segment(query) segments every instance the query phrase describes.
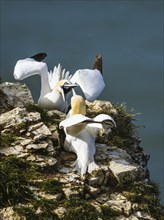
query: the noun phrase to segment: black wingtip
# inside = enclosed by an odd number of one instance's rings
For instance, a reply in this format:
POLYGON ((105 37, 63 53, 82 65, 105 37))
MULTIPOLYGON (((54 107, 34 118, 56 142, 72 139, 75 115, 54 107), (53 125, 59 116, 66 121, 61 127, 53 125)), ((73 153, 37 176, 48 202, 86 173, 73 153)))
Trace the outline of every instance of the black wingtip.
POLYGON ((43 59, 44 61, 44 58, 48 55, 45 53, 40 53, 36 54, 30 57, 31 58, 35 59, 36 61, 41 62, 43 59))
POLYGON ((102 74, 102 55, 101 54, 97 54, 95 60, 94 59, 93 69, 98 69, 102 74))

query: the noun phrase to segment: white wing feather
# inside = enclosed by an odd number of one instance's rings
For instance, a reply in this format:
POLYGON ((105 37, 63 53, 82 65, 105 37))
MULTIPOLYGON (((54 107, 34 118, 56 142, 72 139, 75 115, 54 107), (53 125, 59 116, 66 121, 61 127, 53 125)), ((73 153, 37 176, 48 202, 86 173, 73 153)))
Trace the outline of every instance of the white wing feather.
POLYGON ((80 69, 79 71, 78 69, 72 77, 70 81, 73 83, 77 83, 81 88, 85 96, 88 101, 93 101, 100 95, 103 90, 105 86, 104 80, 102 75, 100 71, 96 69, 95 70, 85 69, 80 69))
POLYGON ((14 72, 13 74, 15 79, 18 80, 22 80, 28 77, 33 75, 38 74, 40 75, 42 72, 48 72, 47 64, 43 62, 39 62, 34 60, 35 59, 29 58, 25 58, 27 59, 18 60, 14 68, 14 72))
POLYGON ((60 121, 59 128, 63 128, 63 127, 65 128, 73 126, 79 124, 83 122, 93 122, 93 119, 87 117, 81 114, 77 114, 73 115, 68 118, 67 118, 61 122, 60 121))
POLYGON ((62 71, 62 67, 61 64, 58 64, 57 68, 55 65, 53 72, 51 70, 49 73, 49 82, 51 89, 54 89, 55 86, 60 80, 65 79, 69 79, 67 78, 71 77, 68 70, 67 73, 64 68, 62 71))
POLYGON ((103 127, 99 126, 107 121, 112 122, 109 124, 109 128, 110 127, 116 126, 116 124, 112 117, 108 115, 104 114, 101 114, 92 119, 92 118, 87 117, 81 114, 75 114, 64 120, 59 124, 59 128, 65 128, 67 133, 67 134, 75 136, 81 131, 88 125, 91 129, 92 128, 93 132, 94 133, 96 134, 96 131, 93 130, 95 128, 96 129, 102 128, 103 127))

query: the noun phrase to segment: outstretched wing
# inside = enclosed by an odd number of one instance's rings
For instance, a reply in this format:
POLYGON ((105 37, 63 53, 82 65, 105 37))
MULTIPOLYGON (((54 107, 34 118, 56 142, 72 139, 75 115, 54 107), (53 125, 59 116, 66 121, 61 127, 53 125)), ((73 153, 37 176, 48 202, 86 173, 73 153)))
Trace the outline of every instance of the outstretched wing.
POLYGON ((45 73, 44 74, 48 72, 47 64, 43 62, 39 62, 32 58, 28 58, 24 59, 18 60, 14 68, 14 72, 13 74, 15 79, 18 80, 22 80, 30 76, 37 74, 41 75, 41 73, 45 73))
POLYGON ((105 86, 104 80, 102 75, 100 71, 96 69, 93 70, 89 69, 80 69, 79 71, 78 69, 72 77, 70 81, 73 83, 77 83, 81 88, 85 96, 88 101, 93 101, 100 95, 103 90, 105 86))
POLYGON ((75 136, 82 130, 86 127, 87 123, 93 123, 93 119, 91 119, 81 114, 75 114, 64 120, 59 124, 59 127, 60 129, 65 128, 67 134, 74 136, 75 136))
POLYGON ((62 67, 61 64, 58 64, 58 66, 55 66, 53 72, 51 70, 49 73, 49 83, 52 90, 58 82, 63 79, 65 79, 69 80, 72 76, 72 74, 71 76, 68 70, 67 72, 64 68, 62 71, 62 67))

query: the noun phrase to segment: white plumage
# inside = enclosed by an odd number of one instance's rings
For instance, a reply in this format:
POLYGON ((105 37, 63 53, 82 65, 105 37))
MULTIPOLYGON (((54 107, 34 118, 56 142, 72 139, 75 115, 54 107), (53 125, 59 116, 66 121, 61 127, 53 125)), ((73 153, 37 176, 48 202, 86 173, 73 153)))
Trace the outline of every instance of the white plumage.
MULTIPOLYGON (((95 139, 97 135, 98 130, 104 128, 111 128, 117 125, 115 123, 111 116, 105 114, 101 114, 95 117, 96 118, 91 118, 87 117, 79 112, 79 114, 75 114, 73 113, 76 109, 72 109, 72 115, 71 115, 59 124, 59 128, 64 128, 65 134, 66 134, 66 138, 64 144, 64 146, 67 151, 71 151, 77 154, 77 159, 75 163, 76 167, 76 170, 82 174, 80 175, 84 175, 87 171, 90 173, 97 168, 97 166, 94 160, 95 148, 95 139)), ((78 96, 79 98, 81 97, 77 95, 75 100, 73 96, 72 98, 77 103, 73 106, 76 108, 76 104, 78 105, 78 96)), ((83 103, 85 108, 85 100, 83 103)), ((72 100, 71 101, 71 106, 72 104, 72 100)))
POLYGON ((92 70, 88 69, 77 70, 73 76, 67 71, 63 70, 61 65, 55 66, 53 72, 48 70, 47 64, 43 62, 39 62, 33 58, 37 55, 33 56, 34 57, 18 60, 15 66, 13 74, 16 80, 22 80, 28 77, 36 74, 40 75, 41 79, 41 90, 39 99, 38 104, 42 107, 46 109, 56 109, 61 111, 66 112, 68 108, 67 98, 71 91, 71 88, 78 86, 80 86, 85 96, 88 101, 92 101, 96 99, 100 95, 104 88, 105 84, 102 75, 100 71, 96 69, 92 70))
POLYGON ((105 86, 105 84, 102 75, 100 71, 96 69, 95 70, 87 69, 80 69, 79 71, 78 69, 72 77, 71 80, 72 83, 77 83, 81 88, 84 94, 86 99, 89 101, 93 101, 100 95, 103 90, 105 86))

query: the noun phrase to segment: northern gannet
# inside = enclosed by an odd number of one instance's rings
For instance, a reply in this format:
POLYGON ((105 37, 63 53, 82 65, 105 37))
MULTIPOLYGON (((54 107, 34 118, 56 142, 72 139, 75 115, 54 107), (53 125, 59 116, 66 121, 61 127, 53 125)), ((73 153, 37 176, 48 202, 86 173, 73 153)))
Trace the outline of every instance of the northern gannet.
MULTIPOLYGON (((68 106, 67 99, 73 87, 79 86, 82 90, 85 96, 88 101, 92 101, 96 99, 100 95, 103 90, 105 86, 104 80, 100 71, 101 67, 99 68, 94 66, 94 69, 80 69, 76 71, 72 76, 69 72, 62 69, 60 63, 57 68, 55 65, 53 72, 48 70, 47 64, 41 61, 46 57, 46 53, 39 53, 29 58, 18 60, 14 68, 14 72, 13 74, 16 80, 22 80, 32 75, 39 74, 41 78, 41 89, 40 96, 38 101, 38 105, 46 109, 54 109, 59 110, 63 112, 67 112, 68 106)), ((98 59, 101 60, 101 55, 98 59)), ((95 63, 97 63, 97 57, 95 63)))
POLYGON ((74 152, 77 156, 77 160, 75 162, 75 167, 78 172, 80 172, 81 176, 83 176, 86 172, 90 173, 98 167, 95 162, 94 160, 95 148, 95 139, 99 130, 103 128, 105 129, 109 129, 115 126, 116 126, 116 124, 112 117, 108 115, 104 114, 100 114, 94 118, 90 118, 85 116, 86 112, 86 106, 85 101, 81 96, 77 95, 76 95, 71 98, 71 107, 72 107, 67 118, 61 122, 60 121, 59 128, 61 129, 63 128, 65 132, 66 136, 65 140, 64 145, 65 150, 74 152))

